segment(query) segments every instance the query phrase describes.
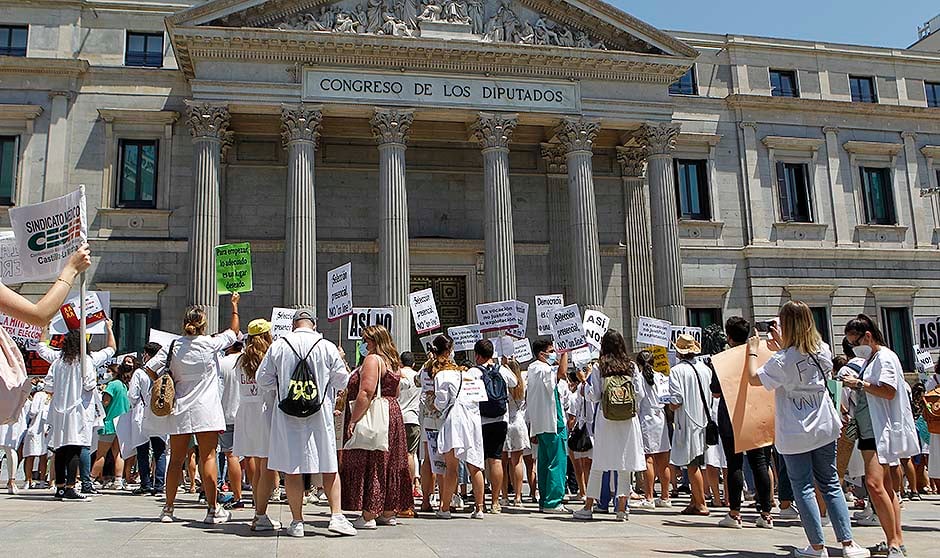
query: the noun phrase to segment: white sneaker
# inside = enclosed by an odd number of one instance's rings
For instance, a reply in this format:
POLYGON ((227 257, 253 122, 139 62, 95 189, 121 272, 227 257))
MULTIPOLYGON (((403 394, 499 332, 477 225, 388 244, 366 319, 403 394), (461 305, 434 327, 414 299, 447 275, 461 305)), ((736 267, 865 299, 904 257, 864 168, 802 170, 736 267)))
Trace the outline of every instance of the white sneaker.
POLYGON ((292 521, 288 529, 287 530, 287 534, 292 537, 300 538, 304 537, 304 525, 303 521, 292 521))
POLYGON ((842 547, 843 553, 843 558, 870 558, 871 552, 867 549, 860 546, 853 542, 851 545, 845 546, 842 547))
POLYGON ((629 519, 629 509, 628 509, 624 511, 619 511, 616 513, 616 517, 618 521, 628 521, 629 519))
POLYGON ((484 518, 484 514, 483 510, 477 509, 475 509, 470 515, 470 519, 474 519, 483 520, 484 518))
POLYGON ((329 525, 328 530, 335 533, 347 536, 355 536, 357 532, 353 525, 348 520, 345 516, 338 514, 332 516, 329 525))
POLYGON ((271 531, 276 531, 280 530, 282 526, 280 522, 271 520, 266 514, 264 515, 256 515, 253 520, 251 526, 251 530, 256 532, 271 531))
POLYGON ((895 547, 891 547, 888 551, 887 558, 904 558, 903 551, 899 548, 895 547))
POLYGON ((737 529, 743 529, 743 524, 742 520, 740 516, 735 517, 728 513, 723 519, 719 521, 718 525, 721 527, 737 529))
POLYGON ((316 493, 312 493, 304 497, 304 504, 319 504, 320 500, 317 494, 316 493))
POLYGON ((808 546, 803 549, 793 549, 793 556, 797 558, 829 558, 827 549, 824 547, 820 550, 816 550, 811 547, 813 546, 808 546))
POLYGON ((858 526, 875 527, 879 527, 881 524, 879 519, 876 514, 870 514, 872 515, 864 516, 855 520, 855 521, 858 526))
POLYGON ((657 498, 654 502, 656 508, 673 508, 672 504, 671 499, 665 499, 657 498))
POLYGON ((458 494, 454 494, 452 498, 450 508, 460 510, 464 507, 464 502, 462 498, 458 494))
POLYGON ((553 508, 540 508, 540 513, 549 514, 570 514, 571 510, 563 505, 564 504, 560 504, 553 508))
POLYGON ((852 519, 857 520, 867 517, 872 516, 874 513, 873 509, 871 506, 870 502, 868 502, 863 510, 857 511, 852 514, 852 519))
POLYGON ((799 512, 795 506, 791 505, 790 507, 786 508, 782 508, 778 514, 781 519, 795 519, 799 518, 799 512))
POLYGON ((375 519, 368 521, 364 520, 364 519, 361 515, 351 523, 353 527, 358 530, 373 530, 377 529, 377 523, 375 519))
POLYGON ((178 519, 174 516, 174 511, 172 508, 168 509, 169 508, 163 508, 159 517, 159 522, 164 523, 172 523, 178 519))
POLYGON ((820 518, 822 527, 827 527, 831 526, 831 521, 828 515, 822 515, 820 518))
POLYGON ((756 521, 756 526, 759 528, 770 529, 774 529, 773 518, 771 517, 767 517, 759 516, 756 521))
POLYGON ((449 520, 453 517, 450 511, 436 510, 435 515, 437 519, 449 520))
POLYGON ((231 519, 231 513, 218 505, 215 509, 208 511, 204 521, 205 524, 216 525, 225 523, 231 519))
POLYGON ((397 526, 398 524, 397 517, 393 516, 387 518, 380 516, 375 518, 376 525, 387 526, 397 526))
POLYGON ((656 505, 654 501, 644 499, 635 505, 634 507, 647 510, 652 510, 656 508, 656 505))
POLYGON ((856 497, 853 492, 849 490, 844 492, 845 499, 847 503, 851 504, 855 502, 856 501, 856 497))
POLYGON ((573 514, 573 518, 577 520, 593 520, 593 510, 589 509, 585 509, 581 509, 575 510, 573 514))
POLYGON ((127 484, 125 480, 123 479, 116 479, 113 484, 113 489, 115 490, 124 491, 122 490, 127 490, 127 484))
POLYGON ((18 493, 18 489, 16 485, 12 484, 13 485, 8 485, 7 490, 8 494, 13 495, 19 494, 18 493))

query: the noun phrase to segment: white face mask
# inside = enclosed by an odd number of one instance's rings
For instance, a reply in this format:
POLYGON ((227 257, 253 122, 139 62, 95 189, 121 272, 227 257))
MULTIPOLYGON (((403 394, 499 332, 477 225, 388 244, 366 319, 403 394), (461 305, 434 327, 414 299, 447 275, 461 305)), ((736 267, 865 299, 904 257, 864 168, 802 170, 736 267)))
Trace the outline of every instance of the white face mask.
POLYGON ((867 360, 872 354, 872 347, 867 345, 860 345, 853 348, 853 352, 856 357, 862 358, 867 360))

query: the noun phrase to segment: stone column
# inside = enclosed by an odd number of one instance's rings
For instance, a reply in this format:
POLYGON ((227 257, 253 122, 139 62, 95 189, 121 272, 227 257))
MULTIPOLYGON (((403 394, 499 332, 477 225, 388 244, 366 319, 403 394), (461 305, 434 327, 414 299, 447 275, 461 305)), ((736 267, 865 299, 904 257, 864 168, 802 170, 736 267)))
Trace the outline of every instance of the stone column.
POLYGON ((187 303, 203 308, 208 316, 208 332, 218 331, 218 299, 215 272, 215 247, 220 243, 220 200, 222 147, 233 135, 228 130, 230 116, 227 107, 205 103, 187 103, 189 122, 193 139, 194 159, 193 217, 190 238, 190 290, 187 303))
POLYGON ((570 252, 568 239, 569 231, 568 187, 567 162, 565 151, 561 144, 543 143, 541 147, 541 154, 546 164, 546 181, 548 210, 549 264, 550 292, 563 294, 566 300, 572 296, 570 289, 570 252))
POLYGON ((685 325, 687 320, 684 298, 679 237, 678 216, 672 154, 680 128, 679 124, 662 123, 654 125, 643 125, 638 136, 644 144, 647 152, 651 231, 651 245, 654 279, 654 293, 656 317, 667 320, 676 325, 685 325))
POLYGON ((405 153, 408 136, 413 120, 413 110, 377 109, 371 120, 372 131, 380 154, 379 171, 380 224, 378 245, 379 253, 379 305, 393 309, 392 337, 400 351, 408 350, 411 344, 411 322, 408 296, 410 288, 410 265, 405 153))
POLYGON ((628 286, 628 307, 623 310, 624 335, 631 347, 635 338, 638 316, 655 316, 655 300, 649 224, 649 204, 646 191, 646 152, 641 148, 632 148, 617 146, 617 158, 621 165, 624 197, 625 233, 625 280, 628 286))
POLYGON ((316 288, 317 284, 316 263, 315 160, 316 143, 319 137, 322 115, 320 110, 302 105, 284 105, 282 109, 282 139, 288 151, 288 171, 286 215, 283 305, 292 308, 316 308, 316 288))
POLYGON ((474 136, 481 145, 484 162, 484 200, 485 282, 486 302, 516 299, 516 281, 513 236, 512 203, 509 179, 509 142, 518 121, 516 114, 480 113, 479 118, 470 126, 474 136))
POLYGON ((555 130, 554 134, 559 140, 565 152, 568 175, 570 234, 572 275, 574 279, 576 300, 586 310, 603 311, 603 294, 601 290, 601 277, 597 215, 593 178, 592 155, 593 142, 600 128, 599 122, 585 119, 567 118, 555 130))

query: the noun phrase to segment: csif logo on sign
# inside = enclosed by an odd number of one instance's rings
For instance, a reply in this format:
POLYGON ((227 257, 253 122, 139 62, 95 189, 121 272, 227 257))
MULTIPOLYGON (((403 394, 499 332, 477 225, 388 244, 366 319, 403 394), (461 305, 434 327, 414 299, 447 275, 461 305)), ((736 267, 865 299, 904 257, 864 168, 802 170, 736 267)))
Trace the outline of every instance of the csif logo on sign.
POLYGON ((26 231, 28 235, 27 245, 32 251, 37 252, 61 246, 81 237, 81 207, 77 205, 63 212, 26 222, 26 231))

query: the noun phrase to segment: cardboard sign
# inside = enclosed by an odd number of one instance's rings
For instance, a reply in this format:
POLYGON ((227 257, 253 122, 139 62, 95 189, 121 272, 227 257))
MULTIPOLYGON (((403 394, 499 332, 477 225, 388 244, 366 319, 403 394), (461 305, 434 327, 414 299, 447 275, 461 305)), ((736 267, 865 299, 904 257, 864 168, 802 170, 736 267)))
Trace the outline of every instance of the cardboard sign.
POLYGON ((409 301, 417 333, 420 334, 439 329, 441 325, 432 290, 429 288, 409 294, 409 301))
POLYGON ((608 330, 610 322, 610 318, 604 314, 600 312, 592 310, 585 311, 583 327, 587 341, 590 345, 599 350, 601 345, 601 340, 603 336, 608 330))
POLYGON ((28 323, 5 314, 0 313, 0 327, 3 327, 14 341, 23 348, 28 349, 36 344, 41 340, 42 328, 28 323))
POLYGON ((15 236, 21 271, 21 281, 35 281, 58 275, 67 263, 69 258, 81 247, 87 237, 86 205, 83 185, 79 190, 58 198, 37 204, 10 208, 9 213, 11 227, 15 236))
POLYGON ((528 320, 529 304, 521 301, 515 301, 516 319, 516 327, 513 328, 506 331, 506 334, 518 339, 522 339, 526 337, 528 320))
POLYGON ((10 231, 0 232, 0 282, 6 285, 21 283, 23 274, 18 251, 14 234, 10 231))
POLYGON ((913 346, 916 357, 916 370, 921 381, 926 381, 926 378, 935 370, 935 364, 931 352, 927 349, 923 349, 916 345, 913 346))
POLYGON ((531 361, 534 357, 532 353, 531 344, 528 339, 515 339, 513 343, 513 355, 515 360, 520 363, 525 363, 531 361))
POLYGON ((652 346, 647 349, 653 354, 653 362, 652 364, 654 371, 667 375, 669 374, 671 365, 667 349, 661 346, 652 346))
POLYGON ((552 315, 552 327, 553 331, 555 348, 557 353, 565 353, 588 345, 583 327, 579 308, 577 304, 573 304, 555 310, 552 315))
POLYGON ((423 336, 419 338, 421 345, 423 351, 427 354, 432 353, 433 344, 433 340, 440 334, 430 334, 432 335, 423 336))
POLYGON ((472 351, 476 342, 483 339, 479 324, 467 324, 469 325, 451 327, 447 329, 447 335, 454 341, 454 351, 472 351))
MULTIPOLYGON (((746 344, 722 352, 711 357, 712 364, 717 374, 732 422, 735 442, 735 451, 739 453, 752 449, 769 446, 774 442, 775 405, 774 392, 759 386, 753 386, 749 384, 745 366, 748 349, 746 344)), ((762 366, 775 354, 767 348, 766 341, 762 341, 757 353, 756 366, 762 366)))
POLYGON ((516 301, 511 300, 497 302, 480 304, 476 305, 476 312, 477 320, 482 332, 486 332, 499 331, 516 328, 518 325, 516 313, 516 301))
POLYGON ((920 348, 928 350, 935 350, 940 349, 940 317, 930 317, 928 318, 919 318, 915 319, 915 328, 917 335, 918 344, 920 348))
POLYGON ((555 310, 564 306, 564 297, 561 293, 551 295, 538 295, 535 297, 537 318, 537 330, 538 335, 548 335, 552 334, 551 316, 555 310))
POLYGON ((648 317, 640 316, 639 318, 636 342, 655 346, 668 347, 671 339, 671 323, 667 321, 648 317))
POLYGON ((382 325, 390 332, 392 331, 393 317, 393 310, 389 308, 353 308, 348 321, 347 338, 351 340, 356 340, 361 339, 362 331, 369 326, 378 325, 382 325))
POLYGON ((352 314, 353 307, 352 302, 351 262, 343 265, 328 272, 327 279, 328 302, 327 313, 328 322, 332 322, 352 314))
POLYGON ((164 348, 168 348, 174 340, 181 338, 176 334, 154 329, 150 329, 147 341, 159 344, 164 348))
POLYGON ((271 334, 273 339, 277 339, 292 331, 293 327, 293 316, 296 309, 276 307, 272 309, 271 322, 271 334))
MULTIPOLYGON (((671 326, 670 333, 670 337, 671 343, 674 343, 678 337, 678 336, 683 334, 690 335, 699 343, 701 344, 702 338, 702 328, 698 327, 684 326, 671 326)), ((671 347, 671 344, 668 346, 671 347)))
MULTIPOLYGON (((106 334, 106 329, 105 319, 110 315, 110 293, 106 291, 87 291, 86 296, 86 317, 88 321, 87 334, 106 334)), ((80 325, 80 321, 78 317, 79 295, 74 295, 69 298, 57 314, 53 318, 48 326, 51 334, 65 335, 71 328, 78 329, 80 325), (69 316, 68 323, 65 316, 69 316)))
POLYGON ((248 242, 235 244, 215 246, 216 270, 217 294, 252 292, 252 264, 250 246, 248 242))

